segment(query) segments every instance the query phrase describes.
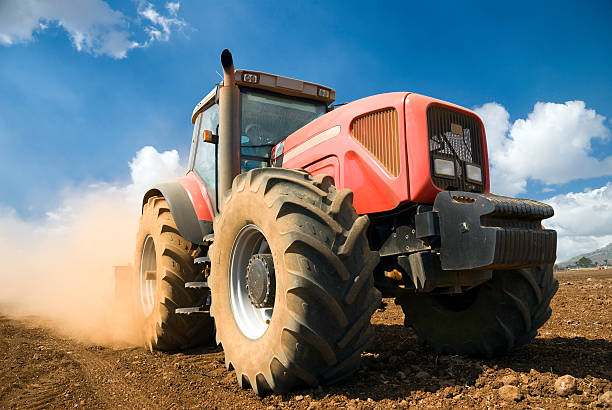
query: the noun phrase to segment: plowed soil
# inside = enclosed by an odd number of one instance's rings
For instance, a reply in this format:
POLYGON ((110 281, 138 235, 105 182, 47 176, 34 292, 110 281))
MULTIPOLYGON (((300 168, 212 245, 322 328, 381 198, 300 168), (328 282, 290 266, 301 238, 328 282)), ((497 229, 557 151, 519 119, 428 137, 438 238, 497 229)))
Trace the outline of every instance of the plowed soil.
POLYGON ((378 336, 363 357, 362 367, 354 376, 336 385, 259 398, 252 391, 239 389, 233 373, 226 370, 222 350, 211 347, 176 353, 150 353, 142 348, 112 348, 88 345, 61 337, 36 318, 12 319, 0 314, 0 408, 310 408, 444 408, 503 407, 530 408, 605 407, 612 387, 612 270, 560 272, 556 274, 561 286, 552 303, 553 315, 533 342, 504 357, 491 360, 476 360, 453 356, 437 356, 418 345, 413 332, 403 327, 403 316, 400 309, 389 299, 387 308, 374 313, 373 322, 378 336), (576 390, 565 398, 553 387, 557 378, 567 374, 575 378, 576 390), (517 395, 504 399, 501 393, 508 390, 517 395), (517 387, 499 390, 505 384, 517 387))

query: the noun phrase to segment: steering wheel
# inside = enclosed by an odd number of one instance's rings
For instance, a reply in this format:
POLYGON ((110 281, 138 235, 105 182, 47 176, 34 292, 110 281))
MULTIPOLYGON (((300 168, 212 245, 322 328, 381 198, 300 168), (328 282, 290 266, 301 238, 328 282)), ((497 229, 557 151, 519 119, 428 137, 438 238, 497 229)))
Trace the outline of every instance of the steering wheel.
POLYGON ((261 139, 263 136, 263 131, 259 125, 260 124, 252 123, 248 125, 247 125, 245 129, 245 135, 251 140, 259 138, 261 139))

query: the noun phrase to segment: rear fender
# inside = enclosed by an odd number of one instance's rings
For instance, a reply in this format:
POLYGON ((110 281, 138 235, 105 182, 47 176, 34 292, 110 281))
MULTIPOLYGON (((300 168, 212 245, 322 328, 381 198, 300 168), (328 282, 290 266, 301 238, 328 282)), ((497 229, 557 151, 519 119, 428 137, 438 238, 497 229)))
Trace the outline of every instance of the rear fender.
MULTIPOLYGON (((189 185, 185 188, 185 184, 190 181, 183 181, 183 179, 190 179, 189 176, 178 180, 162 183, 157 185, 148 191, 144 196, 142 206, 147 203, 148 199, 156 195, 163 196, 169 205, 170 211, 178 229, 180 235, 188 241, 201 245, 205 244, 203 238, 213 232, 212 215, 208 206, 209 212, 204 212, 200 211, 201 216, 196 213, 196 207, 191 199, 193 195, 189 189, 189 185)), ((201 193, 200 195, 206 199, 201 193)))

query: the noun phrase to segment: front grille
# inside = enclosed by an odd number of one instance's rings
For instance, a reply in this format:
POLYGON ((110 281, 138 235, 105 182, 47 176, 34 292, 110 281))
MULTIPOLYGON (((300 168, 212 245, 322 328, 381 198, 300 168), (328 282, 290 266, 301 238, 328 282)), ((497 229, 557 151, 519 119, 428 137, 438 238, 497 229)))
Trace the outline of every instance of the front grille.
POLYGON ((375 158, 379 160, 384 167, 392 176, 397 177, 400 172, 399 127, 397 109, 389 108, 365 114, 357 118, 351 123, 350 130, 352 136, 372 154, 375 158))
POLYGON ((427 119, 432 182, 441 190, 458 190, 474 192, 484 192, 484 185, 485 171, 483 167, 483 158, 482 135, 480 123, 475 117, 442 106, 432 105, 427 109, 427 119), (455 163, 455 178, 439 176, 435 174, 433 165, 436 158, 450 160, 455 163), (481 168, 482 184, 467 180, 466 174, 466 164, 476 165, 481 168))

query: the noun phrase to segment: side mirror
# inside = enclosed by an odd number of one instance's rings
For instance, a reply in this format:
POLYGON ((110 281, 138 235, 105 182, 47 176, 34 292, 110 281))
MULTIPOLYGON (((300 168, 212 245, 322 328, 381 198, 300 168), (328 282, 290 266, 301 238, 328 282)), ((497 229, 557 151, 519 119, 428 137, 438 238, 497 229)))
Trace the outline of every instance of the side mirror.
POLYGON ((212 133, 212 131, 208 130, 203 130, 202 133, 203 142, 211 143, 213 144, 217 144, 218 140, 218 135, 212 133))

